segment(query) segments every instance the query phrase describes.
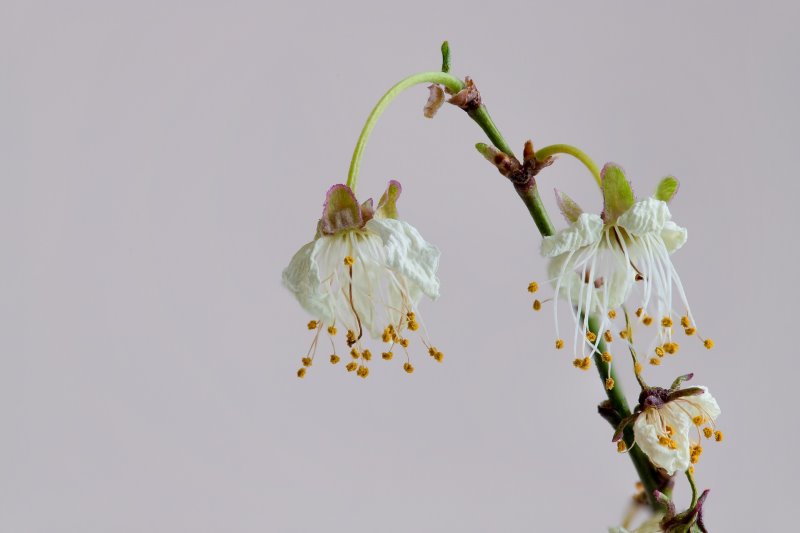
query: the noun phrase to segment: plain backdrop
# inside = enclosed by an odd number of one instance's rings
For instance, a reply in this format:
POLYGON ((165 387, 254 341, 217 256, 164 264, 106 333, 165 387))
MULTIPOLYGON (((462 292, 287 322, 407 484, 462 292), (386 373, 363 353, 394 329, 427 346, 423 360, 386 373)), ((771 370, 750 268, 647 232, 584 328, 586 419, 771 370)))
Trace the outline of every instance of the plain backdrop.
MULTIPOLYGON (((440 67, 439 42, 451 40, 454 74, 473 76, 496 122, 517 151, 529 137, 539 146, 562 141, 580 146, 598 160, 623 164, 639 195, 649 195, 662 175, 675 174, 683 184, 671 207, 676 222, 689 228, 689 243, 674 256, 699 324, 718 346, 712 352, 685 341, 678 355, 645 372, 650 383, 665 385, 688 370, 720 400, 725 442, 708 445, 696 472, 700 488, 711 488, 706 523, 713 532, 785 531, 795 522, 797 476, 797 259, 799 39, 796 2, 393 2, 40 2, 3 0, 0 14, 0 533, 255 532, 599 532, 619 522, 635 489, 633 466, 610 442, 611 430, 594 409, 604 396, 598 376, 573 369, 570 354, 553 350, 553 314, 532 312, 528 281, 545 279, 537 232, 513 190, 472 148, 484 135, 461 111, 446 106, 433 121, 422 118, 425 88, 409 90, 382 117, 367 148, 358 195, 378 197, 391 177, 405 184, 399 213, 441 249, 441 298, 420 308, 431 335, 446 357, 440 366, 418 349, 414 376, 404 374, 400 361, 376 362, 367 381, 318 361, 303 381, 294 374, 311 340, 306 315, 280 284, 280 273, 293 253, 312 237, 327 187, 345 180, 352 148, 368 112, 386 88, 408 74, 440 67)), ((564 157, 539 177, 549 208, 557 185, 589 210, 600 211, 600 198, 586 170, 564 157)), ((629 365, 619 365, 630 397, 635 394, 629 365)), ((686 480, 678 480, 679 504, 687 501, 686 480)))

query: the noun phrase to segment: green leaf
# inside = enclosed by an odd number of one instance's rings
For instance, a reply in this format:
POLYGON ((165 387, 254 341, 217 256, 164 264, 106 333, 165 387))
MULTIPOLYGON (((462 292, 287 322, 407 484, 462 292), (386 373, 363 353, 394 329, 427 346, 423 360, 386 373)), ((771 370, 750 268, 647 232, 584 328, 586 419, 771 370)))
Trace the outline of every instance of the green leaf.
POLYGON ((604 200, 604 219, 606 223, 613 223, 617 218, 628 210, 635 203, 635 198, 629 182, 628 182, 621 167, 612 163, 608 163, 603 168, 601 172, 604 200))
POLYGON ((555 191, 557 204, 561 212, 568 222, 575 223, 583 212, 582 208, 566 194, 556 189, 555 191))
POLYGON ((441 46, 442 60, 442 69, 441 67, 442 72, 447 73, 450 71, 451 63, 449 44, 448 41, 444 41, 441 46))
POLYGON ((667 176, 661 180, 656 189, 654 196, 657 200, 668 202, 674 197, 678 190, 679 186, 679 182, 674 176, 667 176))

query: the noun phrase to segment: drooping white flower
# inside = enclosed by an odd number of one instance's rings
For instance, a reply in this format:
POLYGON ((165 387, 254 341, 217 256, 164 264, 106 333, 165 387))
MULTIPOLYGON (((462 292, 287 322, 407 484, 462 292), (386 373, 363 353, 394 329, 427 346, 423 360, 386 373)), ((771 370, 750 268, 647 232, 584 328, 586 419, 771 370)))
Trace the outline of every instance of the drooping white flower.
MULTIPOLYGON (((409 224, 397 219, 396 203, 401 191, 400 183, 392 180, 375 210, 371 199, 359 205, 353 192, 346 185, 335 185, 328 192, 315 238, 296 253, 283 273, 283 284, 314 318, 307 327, 316 332, 311 348, 302 360, 303 366, 297 373, 302 378, 313 361, 322 329, 330 335, 333 352, 329 360, 335 364, 340 362, 332 339, 342 327, 346 332, 346 340, 352 359, 345 367, 365 378, 369 372, 367 363, 373 355, 364 345, 365 336, 388 343, 388 349, 381 354, 384 359, 392 359, 394 346, 399 344, 406 354, 405 370, 411 374, 413 367, 408 359, 406 331, 419 331, 421 326, 417 305, 423 295, 435 300, 439 293, 439 282, 436 273, 440 255, 438 249, 424 240, 416 229, 409 224)), ((443 354, 422 337, 429 354, 438 361, 442 361, 443 354)))
MULTIPOLYGON (((605 207, 601 215, 586 213, 566 195, 557 191, 557 199, 562 212, 570 223, 568 227, 542 240, 541 255, 550 258, 548 273, 555 291, 555 300, 562 296, 571 303, 575 326, 573 344, 576 351, 582 346, 590 315, 596 315, 600 321, 597 335, 589 334, 587 342, 594 352, 601 336, 610 328, 619 308, 633 299, 632 290, 638 284, 641 288, 635 307, 638 320, 646 326, 656 323, 658 331, 650 347, 659 356, 677 351, 678 345, 673 339, 674 328, 679 324, 688 336, 697 333, 682 283, 669 257, 687 241, 687 231, 673 222, 667 203, 677 190, 677 180, 670 177, 662 181, 654 197, 636 201, 621 168, 607 163, 601 174, 605 207)), ((558 328, 557 305, 554 305, 558 340, 557 347, 564 346, 558 328)), ((708 339, 705 346, 713 345, 708 339)))
POLYGON ((649 387, 643 390, 635 413, 619 425, 614 439, 621 439, 625 427, 632 424, 635 445, 641 449, 655 466, 665 471, 669 475, 686 470, 698 460, 703 451, 700 443, 703 437, 720 441, 724 438, 722 432, 716 429, 715 421, 721 412, 718 404, 706 387, 678 388, 683 380, 691 378, 691 374, 677 379, 672 388, 649 387))

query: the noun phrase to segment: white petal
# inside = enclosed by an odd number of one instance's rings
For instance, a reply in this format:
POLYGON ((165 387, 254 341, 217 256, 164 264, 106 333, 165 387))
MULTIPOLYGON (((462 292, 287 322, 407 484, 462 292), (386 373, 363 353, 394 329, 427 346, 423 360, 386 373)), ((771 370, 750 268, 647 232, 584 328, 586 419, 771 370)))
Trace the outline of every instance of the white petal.
POLYGON ((700 416, 714 420, 721 414, 721 410, 716 400, 708 391, 707 387, 698 387, 704 390, 702 394, 691 396, 686 396, 675 400, 687 413, 688 417, 693 418, 696 416, 700 416))
POLYGON ((334 316, 334 305, 332 297, 322 284, 316 257, 325 243, 324 237, 315 240, 305 245, 295 254, 282 274, 282 281, 284 286, 291 291, 302 307, 314 317, 326 323, 332 323, 334 316))
POLYGON ((577 250, 582 247, 596 242, 601 238, 603 227, 603 221, 599 215, 588 213, 582 213, 573 224, 551 236, 546 237, 542 240, 541 247, 541 254, 546 257, 554 257, 566 252, 577 250))
POLYGON ((637 202, 627 211, 618 218, 616 224, 626 230, 633 235, 639 236, 644 234, 661 231, 667 221, 671 219, 671 215, 665 202, 651 198, 637 202))
POLYGON ((676 471, 684 471, 689 465, 689 447, 688 434, 690 427, 690 422, 687 416, 673 416, 670 411, 662 407, 659 411, 665 422, 671 426, 673 430, 672 439, 677 443, 677 449, 672 449, 659 443, 660 428, 653 422, 658 418, 647 412, 656 408, 648 409, 637 418, 633 427, 636 445, 645 453, 654 465, 666 471, 669 475, 673 475, 676 471))
POLYGON ((408 223, 395 219, 383 218, 370 220, 366 225, 366 230, 379 236, 383 242, 386 266, 404 278, 409 285, 408 289, 410 295, 414 295, 418 289, 433 300, 439 296, 439 281, 436 275, 440 254, 439 249, 425 241, 417 230, 408 223))
POLYGON ((661 236, 668 252, 671 253, 681 248, 687 240, 688 235, 686 229, 669 220, 664 225, 661 231, 661 236))

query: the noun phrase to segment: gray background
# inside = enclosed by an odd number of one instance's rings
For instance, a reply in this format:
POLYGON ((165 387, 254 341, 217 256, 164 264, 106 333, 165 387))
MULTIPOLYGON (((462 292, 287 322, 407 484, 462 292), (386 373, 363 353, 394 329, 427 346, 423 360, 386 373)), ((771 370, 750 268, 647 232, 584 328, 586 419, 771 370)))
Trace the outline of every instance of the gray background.
MULTIPOLYGON (((417 2, 387 4, 224 2, 5 2, 0 18, 0 532, 261 532, 598 531, 618 521, 634 488, 633 467, 609 442, 610 430, 593 409, 604 394, 595 374, 573 370, 568 353, 554 351, 551 313, 532 313, 526 284, 545 275, 533 224, 511 188, 471 147, 484 136, 460 111, 447 107, 431 122, 420 115, 427 92, 421 87, 402 96, 382 118, 368 147, 359 194, 378 196, 390 177, 402 180, 401 214, 441 249, 442 298, 421 308, 433 338, 447 356, 440 366, 419 352, 414 376, 379 360, 366 382, 319 362, 302 382, 293 375, 310 340, 306 315, 279 284, 280 272, 296 249, 311 238, 326 188, 345 179, 351 151, 368 111, 387 87, 411 72, 438 68, 440 40, 452 41, 455 73, 474 76, 499 127, 513 144, 569 142, 626 168, 638 193, 648 195, 660 177, 672 172, 683 181, 672 214, 691 233, 688 245, 674 256, 700 325, 718 344, 711 353, 685 341, 679 356, 645 372, 651 382, 664 384, 689 369, 720 399, 726 442, 708 446, 697 471, 700 486, 712 488, 707 521, 713 531, 784 531, 795 515, 798 470, 796 391, 797 224, 798 38, 794 3, 693 2, 520 2, 515 5, 417 2)), ((554 184, 597 211, 600 198, 582 166, 564 158, 540 178, 549 207, 554 184)))

